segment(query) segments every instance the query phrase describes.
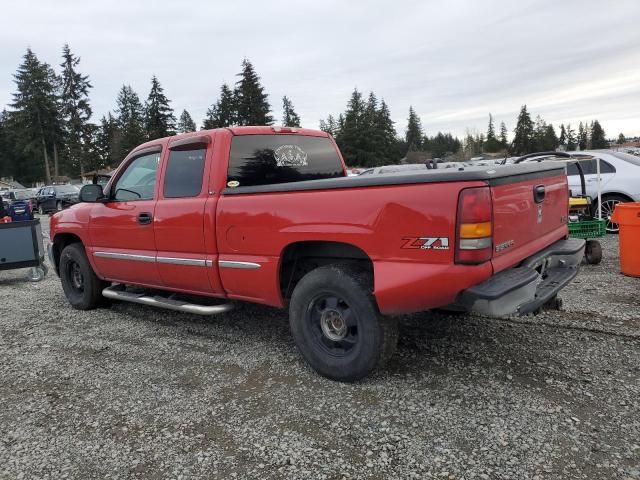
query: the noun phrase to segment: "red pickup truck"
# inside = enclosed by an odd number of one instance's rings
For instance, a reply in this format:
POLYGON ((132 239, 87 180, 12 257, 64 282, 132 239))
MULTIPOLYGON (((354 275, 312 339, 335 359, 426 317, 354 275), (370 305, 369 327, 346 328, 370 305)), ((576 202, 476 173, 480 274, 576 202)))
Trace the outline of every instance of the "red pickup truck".
POLYGON ((577 274, 585 242, 567 238, 568 189, 564 166, 545 163, 476 168, 348 177, 339 150, 330 135, 314 130, 277 127, 239 127, 196 132, 147 142, 129 153, 106 186, 88 185, 81 190, 81 203, 51 217, 49 254, 71 306, 80 309, 96 308, 105 298, 129 301, 199 314, 217 314, 231 309, 233 299, 289 308, 291 331, 304 359, 321 374, 336 380, 351 381, 362 378, 392 354, 398 337, 394 315, 444 307, 496 316, 534 312, 555 299, 557 293, 577 274))

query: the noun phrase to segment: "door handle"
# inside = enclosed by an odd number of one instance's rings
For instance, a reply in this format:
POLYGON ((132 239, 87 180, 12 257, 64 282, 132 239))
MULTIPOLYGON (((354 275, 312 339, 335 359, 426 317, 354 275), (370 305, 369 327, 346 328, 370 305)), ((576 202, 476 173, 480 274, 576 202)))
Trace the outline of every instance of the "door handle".
POLYGON ((545 197, 545 186, 543 185, 539 185, 534 187, 534 199, 535 203, 542 203, 545 197))
POLYGON ((151 213, 147 212, 143 212, 138 214, 137 218, 137 222, 142 225, 146 225, 151 223, 153 219, 153 217, 151 213))

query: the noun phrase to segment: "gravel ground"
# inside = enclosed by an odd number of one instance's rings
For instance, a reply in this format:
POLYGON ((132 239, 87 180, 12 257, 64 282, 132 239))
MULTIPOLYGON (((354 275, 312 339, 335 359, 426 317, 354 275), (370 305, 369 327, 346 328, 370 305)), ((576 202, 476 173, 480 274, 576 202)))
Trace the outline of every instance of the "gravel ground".
POLYGON ((0 478, 28 478, 373 478, 510 479, 521 478, 640 479, 640 280, 618 274, 617 236, 603 240, 605 259, 600 266, 584 266, 577 280, 563 292, 565 311, 498 321, 474 316, 448 317, 426 313, 402 318, 398 351, 386 369, 358 384, 338 384, 320 377, 303 364, 289 335, 286 312, 244 304, 224 317, 204 318, 121 303, 107 309, 79 313, 68 306, 55 273, 37 285, 24 281, 26 270, 0 272, 0 478))

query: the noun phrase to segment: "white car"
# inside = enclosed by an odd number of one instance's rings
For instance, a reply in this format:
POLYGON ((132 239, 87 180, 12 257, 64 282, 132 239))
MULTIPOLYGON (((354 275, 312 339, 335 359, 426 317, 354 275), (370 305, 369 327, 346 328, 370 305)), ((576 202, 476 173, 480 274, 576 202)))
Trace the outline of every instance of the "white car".
MULTIPOLYGON (((588 155, 594 158, 580 161, 585 177, 586 194, 593 199, 594 203, 597 209, 597 181, 596 158, 600 159, 602 205, 602 217, 608 219, 607 231, 615 234, 618 230, 618 225, 611 222, 610 219, 616 204, 623 202, 640 202, 640 158, 632 154, 607 150, 577 151, 575 156, 588 155)), ((569 162, 567 169, 568 180, 571 191, 575 194, 581 194, 580 178, 576 165, 569 162)))
MULTIPOLYGON (((593 200, 593 212, 597 213, 597 194, 598 190, 597 159, 600 159, 600 179, 602 206, 602 217, 607 219, 607 233, 617 233, 619 229, 617 224, 611 222, 611 217, 616 205, 623 202, 640 202, 640 157, 626 153, 609 150, 590 150, 592 151, 568 152, 554 155, 555 152, 547 152, 533 153, 520 158, 519 161, 545 161, 554 157, 561 160, 565 160, 569 157, 579 161, 585 178, 585 193, 593 200)), ((578 168, 575 161, 567 161, 567 172, 569 187, 573 195, 578 195, 582 194, 581 182, 578 168)))

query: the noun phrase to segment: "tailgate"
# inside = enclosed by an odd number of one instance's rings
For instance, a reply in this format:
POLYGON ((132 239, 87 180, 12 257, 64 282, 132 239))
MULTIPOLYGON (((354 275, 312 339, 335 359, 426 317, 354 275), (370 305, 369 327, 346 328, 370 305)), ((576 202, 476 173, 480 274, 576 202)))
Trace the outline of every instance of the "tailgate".
POLYGON ((556 170, 548 170, 537 173, 499 178, 491 187, 493 206, 493 229, 494 250, 492 262, 495 273, 511 267, 554 242, 567 236, 568 192, 567 178, 563 167, 556 170))

